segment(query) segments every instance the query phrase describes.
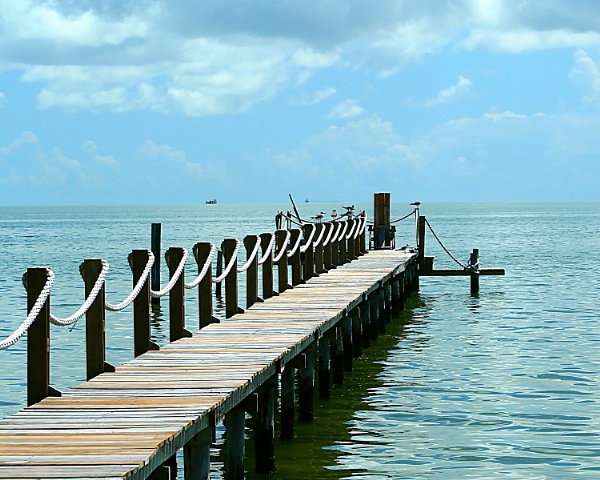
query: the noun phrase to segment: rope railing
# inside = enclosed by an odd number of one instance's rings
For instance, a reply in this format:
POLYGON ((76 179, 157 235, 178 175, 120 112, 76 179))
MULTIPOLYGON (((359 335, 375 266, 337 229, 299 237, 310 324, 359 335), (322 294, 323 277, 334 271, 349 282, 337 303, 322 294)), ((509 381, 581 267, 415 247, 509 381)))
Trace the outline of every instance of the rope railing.
POLYGON ((209 253, 200 272, 197 276, 192 282, 188 283, 184 283, 185 289, 192 289, 198 286, 202 280, 203 280, 207 273, 209 268, 211 267, 213 258, 216 251, 214 244, 210 243, 211 248, 209 253))
MULTIPOLYGON (((324 237, 325 231, 326 231, 326 227, 324 225, 320 230, 319 236, 317 238, 314 242, 313 245, 316 247, 320 245, 324 237)), ((316 227, 314 227, 313 230, 314 232, 316 229, 316 227)))
POLYGON ((250 256, 242 267, 237 268, 237 272, 241 273, 245 272, 251 266, 255 259, 257 255, 260 248, 260 237, 256 236, 257 241, 256 242, 253 251, 252 251, 250 256))
POLYGON ((178 266, 173 275, 167 284, 164 288, 158 291, 150 290, 150 294, 152 298, 160 298, 170 292, 177 282, 181 276, 185 266, 185 264, 189 255, 187 249, 183 248, 182 250, 183 252, 181 260, 178 266))
POLYGON ((299 235, 294 246, 293 247, 287 254, 288 258, 290 258, 294 256, 298 250, 301 244, 302 238, 302 237, 303 236, 299 235))
POLYGON ((18 342, 31 326, 39 314, 46 302, 49 296, 55 281, 55 276, 51 269, 47 269, 47 277, 46 282, 27 317, 25 321, 9 336, 0 342, 0 350, 4 350, 18 342))
POLYGON ((109 268, 108 264, 105 260, 101 260, 102 266, 101 271, 91 291, 83 304, 75 313, 70 316, 65 318, 60 318, 50 313, 50 322, 55 325, 60 326, 69 326, 74 324, 78 321, 85 315, 96 299, 100 291, 104 285, 109 268))
POLYGON ((360 217, 359 216, 360 226, 355 232, 354 237, 355 241, 360 235, 365 228, 365 226, 367 222, 367 217, 366 212, 363 211, 360 217))
POLYGON ((445 246, 441 241, 433 229, 426 217, 425 221, 430 230, 434 237, 443 249, 450 257, 453 260, 460 266, 464 268, 463 269, 467 270, 471 269, 466 265, 459 261, 445 246))
POLYGON ((314 248, 315 244, 312 244, 315 233, 316 227, 313 226, 311 229, 311 232, 308 239, 307 238, 304 245, 300 247, 300 252, 303 253, 307 252, 310 248, 314 248))
POLYGON ((414 210, 404 216, 392 221, 389 222, 391 223, 396 223, 404 220, 416 214, 417 213, 417 209, 414 209, 414 210))
POLYGON ((220 276, 212 278, 213 283, 219 283, 223 281, 228 275, 232 269, 234 264, 237 260, 237 256, 240 248, 240 244, 239 240, 235 239, 236 245, 229 262, 227 266, 220 276))
POLYGON ((123 310, 129 306, 135 299, 139 294, 148 278, 153 264, 155 259, 153 253, 149 251, 148 254, 148 260, 146 265, 138 281, 132 291, 124 301, 120 303, 116 304, 110 304, 109 302, 105 302, 105 306, 106 310, 115 312, 123 310))
POLYGON ((357 228, 359 222, 358 221, 354 221, 356 222, 353 222, 352 227, 351 227, 349 232, 348 233, 345 237, 346 240, 349 240, 354 238, 354 232, 357 228))
POLYGON ((273 256, 273 263, 278 263, 283 257, 287 252, 287 246, 290 240, 291 236, 291 232, 287 230, 285 239, 283 243, 280 248, 280 250, 276 256, 273 256))
POLYGON ((337 229, 336 232, 336 237, 337 235, 337 231, 339 230, 340 226, 341 225, 337 225, 334 223, 330 223, 330 228, 327 237, 323 242, 323 246, 325 247, 329 245, 331 243, 335 241, 335 237, 332 236, 334 229, 337 229))
POLYGON ((258 260, 258 264, 261 265, 265 263, 268 259, 268 258, 272 256, 273 248, 273 247, 275 243, 275 236, 272 232, 270 235, 271 237, 270 241, 264 253, 258 260))

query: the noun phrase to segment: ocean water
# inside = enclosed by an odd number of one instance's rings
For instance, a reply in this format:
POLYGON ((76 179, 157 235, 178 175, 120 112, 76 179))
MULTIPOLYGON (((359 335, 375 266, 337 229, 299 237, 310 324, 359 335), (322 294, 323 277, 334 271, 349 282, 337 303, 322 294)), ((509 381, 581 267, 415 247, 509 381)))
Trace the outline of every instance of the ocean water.
MULTIPOLYGON (((298 424, 294 443, 276 443, 277 473, 270 478, 447 479, 563 479, 600 477, 600 332, 598 328, 600 288, 600 202, 583 203, 425 204, 420 208, 448 249, 464 263, 473 247, 480 249, 481 266, 506 268, 506 277, 482 277, 480 294, 470 295, 468 277, 421 278, 421 291, 410 299, 406 309, 346 376, 346 385, 333 387, 331 401, 317 401, 316 420, 311 424, 298 424)), ((20 279, 27 266, 49 266, 57 276, 51 302, 52 312, 63 317, 73 312, 83 300, 83 284, 77 269, 83 259, 102 257, 110 263, 106 300, 114 304, 126 296, 132 285, 126 257, 132 249, 150 246, 150 222, 163 222, 163 246, 183 246, 189 249, 199 240, 219 244, 223 238, 272 231, 277 210, 289 210, 289 205, 200 205, 196 206, 0 208, 0 337, 7 337, 26 316, 26 295, 20 279)), ((52 384, 62 390, 83 380, 85 372, 81 357, 84 324, 72 329, 52 327, 52 384)), ((25 406, 25 346, 22 342, 0 353, 0 413, 4 416, 25 406)), ((133 356, 131 307, 122 313, 107 315, 107 358, 116 365, 133 356)), ((426 255, 436 255, 436 268, 456 267, 428 231, 426 255)), ((414 218, 398 223, 397 245, 414 244, 414 218)), ((153 327, 157 343, 166 343, 165 310, 155 312, 153 327)), ((299 204, 303 216, 341 208, 338 204, 299 204)), ((188 329, 197 330, 197 305, 188 291, 186 305, 188 329)), ((214 450, 213 478, 221 477, 220 436, 214 450)), ((412 207, 393 203, 392 218, 403 216, 412 207)), ((248 476, 253 479, 251 433, 248 442, 248 476)), ((190 259, 186 277, 189 281, 196 267, 190 259)), ((162 278, 165 283, 168 272, 163 261, 162 278)))

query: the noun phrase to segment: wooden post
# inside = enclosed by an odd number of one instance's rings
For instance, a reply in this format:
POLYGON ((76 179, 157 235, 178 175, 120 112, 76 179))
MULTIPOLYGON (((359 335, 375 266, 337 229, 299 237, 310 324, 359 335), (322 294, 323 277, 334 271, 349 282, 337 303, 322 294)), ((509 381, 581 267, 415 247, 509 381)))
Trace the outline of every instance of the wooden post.
POLYGON ((324 336, 319 339, 318 344, 319 366, 319 395, 320 399, 329 399, 331 395, 330 390, 330 343, 329 336, 324 336))
POLYGON ((209 427, 201 431, 191 440, 184 446, 184 480, 205 480, 209 478, 210 470, 210 448, 212 441, 212 428, 209 427))
MULTIPOLYGON (((301 265, 301 261, 300 248, 298 247, 295 252, 290 259, 292 274, 292 286, 296 286, 300 284, 302 280, 301 265)), ((292 229, 291 232, 290 245, 292 249, 296 245, 301 233, 301 229, 292 229)))
POLYGON ((389 248, 391 245, 389 240, 390 222, 390 193, 374 193, 374 248, 376 249, 389 248))
MULTIPOLYGON (((314 256, 315 262, 315 270, 317 275, 326 272, 324 265, 324 251, 323 242, 325 239, 325 232, 319 244, 315 246, 314 256)), ((314 227, 316 229, 314 238, 317 239, 321 235, 321 231, 326 228, 326 224, 319 223, 321 224, 315 224, 314 227)))
POLYGON ((370 294, 368 299, 370 314, 370 327, 371 339, 374 340, 378 339, 380 330, 379 319, 379 291, 370 294))
MULTIPOLYGON (((288 287, 288 261, 287 252, 282 254, 282 256, 277 264, 278 268, 278 291, 280 294, 285 291, 288 287)), ((281 252, 282 248, 283 249, 287 250, 287 246, 284 244, 287 234, 287 230, 276 230, 276 238, 277 252, 281 252)))
MULTIPOLYGON (((93 303, 86 313, 86 365, 87 381, 106 371, 105 352, 105 286, 103 285, 93 303)), ((81 264, 80 269, 85 285, 85 298, 87 298, 92 290, 102 270, 102 261, 99 259, 88 259, 81 264)))
MULTIPOLYGON (((311 243, 307 248, 305 253, 304 270, 304 280, 307 280, 315 276, 315 249, 313 245, 314 240, 317 238, 317 231, 315 231, 311 243)), ((309 239, 311 234, 316 227, 312 224, 305 224, 303 227, 303 236, 305 240, 309 239)))
MULTIPOLYGON (((477 294, 479 291, 479 272, 471 272, 470 277, 470 290, 471 294, 477 294)), ((473 250, 470 256, 470 264, 475 268, 478 263, 479 249, 473 249, 473 250)))
POLYGON ((367 296, 361 304, 360 311, 361 315, 362 331, 362 348, 369 348, 371 345, 372 330, 371 313, 370 302, 367 296))
POLYGON ((224 239, 221 246, 224 261, 227 266, 233 261, 233 265, 225 279, 226 313, 226 318, 230 318, 239 312, 238 296, 237 267, 237 258, 232 260, 233 254, 237 244, 237 239, 224 239))
MULTIPOLYGON (((339 238, 336 238, 337 239, 333 242, 330 241, 331 251, 331 264, 332 264, 330 268, 336 268, 340 263, 340 243, 339 238)), ((341 232, 343 230, 343 226, 340 230, 341 222, 333 222, 334 230, 332 236, 336 234, 338 229, 340 229, 338 237, 341 232)))
MULTIPOLYGON (((246 271, 246 306, 249 307, 258 301, 258 254, 257 254, 249 267, 246 271)), ((246 250, 246 258, 249 259, 258 242, 258 239, 256 235, 249 235, 244 238, 244 243, 246 250)))
MULTIPOLYGON (((204 277, 200 282, 198 286, 199 316, 199 330, 213 322, 212 270, 212 260, 204 277)), ((208 259, 211 249, 211 244, 207 242, 200 242, 195 245, 193 249, 194 256, 198 266, 198 273, 200 273, 208 259)))
MULTIPOLYGON (((347 255, 347 241, 346 237, 348 234, 350 228, 351 228, 350 222, 351 221, 347 220, 343 222, 347 225, 346 226, 345 232, 338 242, 338 249, 339 253, 338 260, 340 266, 348 262, 347 255)), ((343 226, 341 230, 344 230, 343 226)))
MULTIPOLYGON (((220 249, 217 253, 216 273, 216 277, 220 277, 223 271, 223 253, 220 249)), ((218 298, 222 296, 222 282, 220 282, 215 285, 215 294, 218 298)))
POLYGON ((418 254, 417 261, 419 266, 419 270, 422 270, 424 268, 425 250, 425 238, 426 216, 419 216, 417 219, 417 244, 418 254))
MULTIPOLYGON (((50 298, 49 296, 27 333, 27 405, 31 406, 49 396, 50 364, 50 298)), ((32 309, 47 280, 47 268, 28 268, 24 281, 27 292, 28 313, 32 309)))
POLYGON ((391 296, 392 316, 398 316, 400 312, 400 281, 398 277, 394 277, 390 282, 391 286, 391 296))
POLYGON ((244 478, 245 437, 245 413, 243 409, 234 409, 225 414, 225 426, 226 430, 225 435, 224 450, 224 476, 225 480, 236 480, 244 478))
POLYGON ((315 372, 315 354, 316 346, 314 343, 305 349, 306 361, 305 368, 298 368, 299 406, 299 421, 312 421, 314 418, 314 408, 313 403, 315 372))
POLYGON ((260 474, 271 474, 276 472, 274 450, 274 444, 275 402, 277 394, 277 375, 275 374, 260 387, 258 391, 258 409, 256 413, 254 425, 255 441, 255 456, 256 472, 260 474))
POLYGON ((324 271, 327 271, 333 268, 332 254, 333 248, 333 242, 331 242, 331 237, 332 239, 336 228, 336 224, 332 222, 327 222, 322 225, 328 230, 325 232, 324 241, 328 235, 330 229, 334 229, 334 230, 327 245, 324 248, 324 271))
POLYGON ((365 307, 362 306, 354 308, 351 312, 352 326, 352 354, 353 358, 359 358, 362 354, 363 338, 363 334, 362 319, 361 310, 365 307))
MULTIPOLYGON (((186 336, 191 336, 191 334, 185 330, 185 289, 184 270, 169 293, 170 338, 171 343, 186 336)), ((167 250, 165 256, 167 265, 169 269, 170 280, 172 279, 183 257, 184 253, 183 248, 179 247, 172 247, 167 250)))
POLYGON ((147 480, 172 480, 170 469, 166 464, 163 464, 153 471, 147 478, 147 480))
POLYGON ((280 405, 281 415, 280 438, 283 440, 293 440, 294 436, 295 396, 295 375, 296 369, 289 365, 286 364, 281 374, 281 396, 280 405))
MULTIPOLYGON (((275 249, 275 245, 269 256, 262 265, 262 297, 265 299, 271 298, 273 295, 273 256, 275 249)), ((272 234, 268 233, 264 233, 260 235, 261 241, 261 248, 263 257, 270 243, 272 234)))
POLYGON ((343 334, 341 326, 336 326, 336 337, 331 340, 331 359, 333 383, 339 385, 344 383, 344 365, 345 361, 343 343, 343 334))
POLYGON ((387 321, 386 316, 385 286, 383 284, 378 291, 375 298, 376 300, 376 306, 378 314, 379 333, 385 333, 386 329, 386 325, 387 321))
POLYGON ((359 219, 349 219, 349 227, 351 230, 353 229, 351 238, 347 242, 347 260, 349 261, 356 260, 357 256, 355 248, 356 244, 354 237, 355 231, 358 227, 359 219))
POLYGON ((352 334, 353 324, 351 316, 347 316, 342 319, 341 323, 342 333, 343 354, 344 360, 344 369, 347 371, 352 371, 353 367, 353 341, 352 334))
POLYGON ((391 323, 392 317, 391 294, 392 296, 391 289, 392 291, 391 282, 386 282, 383 286, 382 291, 383 289, 383 301, 384 317, 385 323, 391 323))
MULTIPOLYGON (((161 287, 160 286, 161 281, 160 274, 161 243, 161 223, 151 223, 151 250, 155 258, 155 261, 151 270, 151 289, 155 291, 159 291, 161 287)), ((151 298, 151 304, 160 304, 160 298, 151 298)))
MULTIPOLYGON (((367 253, 366 229, 367 228, 362 228, 362 230, 359 238, 360 250, 361 256, 367 253)), ((363 216, 365 215, 363 212, 363 216)))
MULTIPOLYGON (((140 292, 133 303, 134 317, 134 356, 136 357, 145 353, 149 350, 159 350, 158 345, 151 340, 151 325, 150 302, 150 288, 149 281, 146 280, 140 292)), ((133 250, 131 256, 131 265, 133 276, 133 286, 135 287, 141 277, 149 259, 149 252, 146 250, 133 250)))

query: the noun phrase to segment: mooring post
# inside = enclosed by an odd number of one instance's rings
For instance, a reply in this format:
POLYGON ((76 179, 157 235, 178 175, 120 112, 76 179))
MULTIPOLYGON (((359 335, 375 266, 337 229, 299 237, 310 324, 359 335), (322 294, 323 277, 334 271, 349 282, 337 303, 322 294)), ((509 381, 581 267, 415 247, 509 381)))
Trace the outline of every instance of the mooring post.
POLYGON ((342 326, 336 326, 335 329, 336 333, 335 338, 332 338, 330 343, 331 347, 331 351, 332 379, 334 384, 339 385, 344 383, 344 369, 345 363, 343 339, 343 331, 342 326))
POLYGON ((209 262, 205 275, 198 285, 199 319, 199 330, 213 322, 212 271, 212 259, 209 258, 212 247, 211 243, 205 242, 199 242, 194 246, 193 251, 198 268, 198 274, 201 273, 206 263, 209 262))
MULTIPOLYGON (((108 366, 105 361, 105 287, 103 284, 96 298, 86 313, 86 365, 87 381, 102 373, 108 370, 108 366)), ((80 272, 84 280, 85 286, 85 299, 89 296, 102 270, 102 260, 98 259, 88 259, 83 262, 80 267, 80 272)))
POLYGON ((223 240, 221 247, 225 264, 229 266, 232 261, 233 263, 230 270, 224 280, 225 284, 226 310, 226 318, 229 318, 239 313, 238 295, 237 266, 237 258, 232 258, 237 245, 237 239, 228 238, 223 240))
POLYGON ((335 226, 333 235, 336 235, 335 241, 330 242, 331 248, 331 262, 332 266, 329 268, 336 268, 340 263, 340 242, 339 240, 341 236, 341 232, 343 229, 341 222, 334 222, 333 224, 334 228, 335 226))
MULTIPOLYGON (((324 249, 323 244, 327 232, 325 231, 322 236, 320 241, 315 247, 314 253, 315 265, 315 270, 317 275, 326 272, 324 265, 324 249)), ((314 238, 317 239, 321 236, 321 232, 326 228, 325 224, 320 223, 314 225, 315 230, 315 234, 314 238)))
MULTIPOLYGON (((134 356, 136 357, 145 353, 149 350, 159 350, 158 345, 152 341, 151 336, 150 290, 149 282, 147 278, 133 303, 134 319, 134 356)), ((133 275, 133 286, 135 287, 141 278, 149 260, 149 254, 148 250, 133 250, 130 259, 130 263, 133 275)))
POLYGON ((319 395, 320 399, 329 399, 331 395, 330 390, 330 372, 331 368, 330 363, 330 338, 331 338, 328 331, 327 334, 319 339, 318 344, 319 388, 319 395))
MULTIPOLYGON (((339 250, 338 259, 339 265, 342 265, 348 262, 347 253, 347 236, 350 230, 351 225, 350 224, 350 220, 345 220, 344 222, 346 227, 345 232, 340 238, 338 244, 338 252, 339 250)), ((344 227, 342 227, 342 231, 344 231, 344 227)))
POLYGON ((295 396, 295 375, 296 369, 290 364, 286 364, 281 374, 281 378, 280 421, 280 438, 283 440, 293 440, 294 436, 295 396))
POLYGON ((316 344, 314 343, 307 347, 304 352, 306 361, 304 368, 298 368, 298 378, 299 396, 298 400, 299 406, 299 421, 312 421, 314 418, 314 411, 313 400, 314 392, 315 370, 315 362, 316 344))
POLYGON ((378 339, 380 330, 379 317, 379 296, 378 291, 370 294, 368 298, 368 302, 370 313, 370 327, 371 339, 374 340, 378 339))
POLYGON ((329 242, 324 247, 324 271, 327 271, 333 268, 332 256, 333 246, 333 242, 331 241, 337 227, 335 222, 327 222, 322 224, 324 228, 328 228, 324 235, 324 239, 323 241, 327 240, 326 236, 330 236, 329 242), (331 229, 332 233, 329 234, 331 229))
MULTIPOLYGON (((191 336, 191 333, 185 329, 185 286, 184 267, 177 281, 169 293, 170 338, 170 341, 173 342, 181 338, 191 336)), ((170 247, 165 254, 166 263, 169 269, 169 274, 171 280, 173 278, 184 256, 184 249, 181 247, 170 247)))
POLYGON ((374 193, 374 224, 373 228, 374 238, 374 248, 377 249, 388 248, 391 246, 390 231, 390 193, 374 193))
MULTIPOLYGON (((362 229, 359 239, 360 245, 360 251, 361 255, 363 255, 367 253, 366 228, 366 224, 362 229)), ((361 214, 364 218, 366 216, 365 212, 361 214)))
POLYGON ((360 306, 354 308, 350 313, 352 321, 352 354, 353 358, 359 358, 362 354, 363 338, 363 334, 362 317, 361 310, 365 307, 360 306))
POLYGON ((371 311, 369 297, 366 297, 361 304, 360 308, 362 328, 362 336, 361 334, 363 348, 369 348, 371 345, 371 341, 373 326, 371 319, 371 311))
POLYGON ((347 242, 347 260, 352 261, 357 258, 356 249, 355 251, 356 242, 354 237, 358 226, 358 219, 350 219, 349 222, 350 227, 349 227, 352 234, 350 238, 347 242))
MULTIPOLYGON (((273 257, 275 250, 275 246, 274 243, 271 252, 262 265, 262 298, 265 300, 273 296, 273 257)), ((260 235, 262 255, 265 255, 271 243, 272 233, 264 233, 260 235)))
MULTIPOLYGON (((155 291, 159 291, 161 282, 160 273, 161 244, 161 223, 151 223, 151 250, 155 258, 155 261, 151 270, 151 289, 155 291)), ((160 298, 151 298, 151 304, 160 304, 160 298)))
POLYGON ((256 413, 254 425, 255 441, 255 458, 256 472, 260 474, 271 474, 276 471, 275 464, 274 446, 275 430, 274 426, 275 422, 275 406, 278 388, 277 375, 275 374, 258 389, 258 408, 256 413))
MULTIPOLYGON (((302 280, 300 247, 298 247, 294 253, 290 258, 292 279, 292 286, 296 286, 300 284, 302 280)), ((291 233, 290 242, 291 248, 294 248, 297 244, 300 237, 301 231, 300 229, 293 229, 289 232, 291 233)))
POLYGON ((315 254, 314 241, 317 237, 316 238, 317 231, 313 232, 315 228, 315 225, 311 224, 305 224, 303 227, 303 236, 307 241, 313 233, 313 238, 310 245, 307 248, 305 252, 304 269, 304 279, 307 280, 315 276, 315 254))
MULTIPOLYGON (((246 271, 246 306, 249 307, 258 301, 258 254, 257 254, 246 271)), ((258 243, 259 239, 256 235, 249 235, 244 238, 244 243, 246 250, 246 257, 248 261, 258 243)))
POLYGON ((224 476, 225 480, 238 480, 244 478, 245 439, 245 412, 242 408, 229 411, 225 416, 225 439, 223 451, 224 453, 224 476))
MULTIPOLYGON (((475 294, 479 292, 479 273, 476 271, 471 271, 470 278, 470 290, 471 294, 475 294)), ((479 253, 479 249, 474 249, 470 255, 470 264, 473 268, 477 269, 479 253)))
MULTIPOLYGON (((50 364, 50 355, 49 351, 50 339, 50 295, 27 332, 27 405, 31 406, 49 396, 50 364)), ((47 280, 48 270, 44 268, 28 268, 23 282, 27 291, 28 314, 31 311, 47 280)))
POLYGON ((196 434, 192 440, 185 444, 184 449, 184 480, 208 480, 210 473, 210 448, 212 441, 212 428, 209 427, 196 434))
POLYGON ((347 371, 352 371, 353 367, 353 336, 352 334, 353 324, 351 315, 348 315, 343 318, 341 322, 342 336, 342 343, 344 363, 344 369, 347 371))
POLYGON ((391 287, 391 299, 392 315, 397 316, 400 312, 400 281, 397 275, 390 281, 391 287))
POLYGON ((392 286, 390 280, 384 284, 383 288, 384 304, 384 313, 385 323, 391 323, 392 317, 392 286))
MULTIPOLYGON (((223 269, 223 254, 222 250, 217 251, 216 273, 216 277, 220 277, 222 275, 223 269)), ((218 298, 222 296, 222 282, 220 282, 215 284, 215 294, 218 298)))
POLYGON ((278 292, 281 293, 285 291, 288 287, 288 267, 287 246, 285 245, 285 241, 287 237, 287 230, 277 230, 275 234, 276 234, 276 242, 278 255, 282 250, 287 250, 281 256, 281 257, 277 264, 278 268, 278 292))

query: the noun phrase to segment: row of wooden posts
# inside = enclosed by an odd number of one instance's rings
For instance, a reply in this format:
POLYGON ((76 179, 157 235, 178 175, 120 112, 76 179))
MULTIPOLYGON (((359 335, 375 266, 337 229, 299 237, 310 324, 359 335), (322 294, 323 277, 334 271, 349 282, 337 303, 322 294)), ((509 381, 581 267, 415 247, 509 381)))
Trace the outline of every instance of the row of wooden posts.
MULTIPOLYGON (((352 260, 366 252, 366 240, 364 230, 356 239, 338 240, 323 247, 322 242, 314 248, 309 248, 302 255, 299 248, 289 259, 285 253, 277 263, 277 278, 275 283, 272 255, 262 264, 262 296, 259 296, 259 265, 256 257, 246 272, 246 307, 283 292, 313 277, 352 260)), ((50 296, 27 332, 27 402, 29 406, 49 396, 60 396, 60 392, 53 388, 50 381, 50 296)), ((85 316, 86 334, 86 376, 88 380, 102 373, 114 371, 114 367, 106 362, 105 345, 105 285, 85 316)), ((150 350, 158 350, 159 346, 152 341, 151 320, 151 283, 155 277, 151 274, 133 303, 134 345, 134 357, 138 356, 150 350)), ((192 334, 186 329, 184 271, 169 293, 169 326, 171 342, 192 334)), ((218 320, 213 313, 213 293, 212 264, 197 288, 199 306, 199 329, 218 320)), ((239 306, 237 258, 223 282, 225 286, 225 313, 226 319, 244 310, 239 306)), ((26 277, 28 312, 32 308, 47 280, 47 268, 35 268, 27 269, 26 277)), ((85 299, 89 295, 102 270, 102 260, 89 258, 82 263, 80 269, 85 285, 85 299)), ((129 257, 134 287, 142 276, 150 255, 149 250, 133 250, 129 257)), ((300 229, 291 229, 289 245, 295 245, 301 234, 306 238, 310 237, 312 229, 316 229, 313 238, 318 238, 323 228, 330 228, 330 221, 318 224, 306 224, 300 229)), ((270 243, 272 233, 258 235, 247 235, 243 241, 248 259, 259 240, 264 255, 270 243)), ((207 242, 199 242, 192 248, 199 274, 210 256, 212 245, 207 242)), ((171 278, 177 269, 184 254, 183 247, 171 247, 164 253, 171 278)), ((237 244, 237 239, 224 239, 221 248, 225 264, 229 264, 237 244)), ((288 247, 284 245, 288 230, 277 230, 274 234, 277 251, 288 247)), ((348 219, 348 232, 358 219, 348 219)), ((160 263, 158 254, 155 263, 160 263)))

